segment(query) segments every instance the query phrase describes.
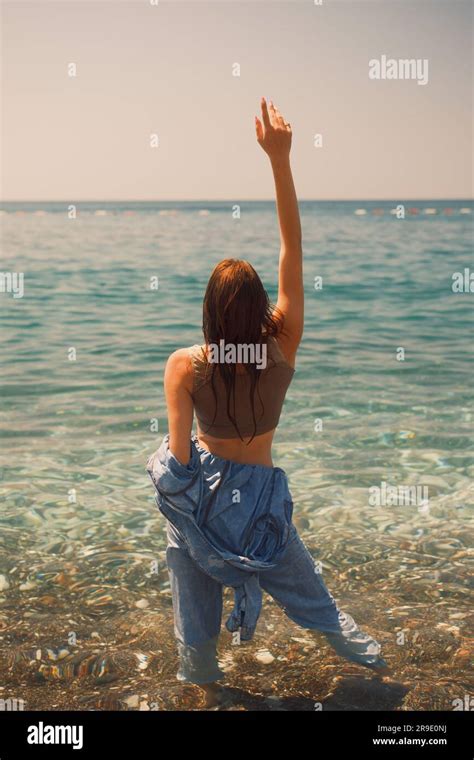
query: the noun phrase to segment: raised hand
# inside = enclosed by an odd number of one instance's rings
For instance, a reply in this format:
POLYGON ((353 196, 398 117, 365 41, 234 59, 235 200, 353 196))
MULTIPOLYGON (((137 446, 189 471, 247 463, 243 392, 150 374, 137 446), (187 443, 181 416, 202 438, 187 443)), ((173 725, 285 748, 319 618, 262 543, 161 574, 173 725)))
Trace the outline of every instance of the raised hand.
POLYGON ((290 152, 292 139, 291 125, 285 121, 281 114, 270 100, 268 108, 265 98, 261 98, 262 122, 256 115, 255 122, 257 141, 272 161, 281 158, 287 158, 290 152))

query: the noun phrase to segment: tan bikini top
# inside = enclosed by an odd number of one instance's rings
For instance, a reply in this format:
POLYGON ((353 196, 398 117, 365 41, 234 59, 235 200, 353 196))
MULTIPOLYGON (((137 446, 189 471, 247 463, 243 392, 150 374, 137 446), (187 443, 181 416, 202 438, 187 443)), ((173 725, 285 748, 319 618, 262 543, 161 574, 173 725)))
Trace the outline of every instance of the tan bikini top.
MULTIPOLYGON (((243 438, 262 434, 277 427, 286 393, 294 374, 295 370, 286 360, 274 336, 269 336, 267 344, 267 363, 264 369, 258 370, 260 377, 254 392, 255 430, 250 397, 251 377, 247 372, 236 373, 235 386, 235 413, 233 403, 233 394, 230 400, 230 411, 235 417, 238 427, 243 438)), ((218 369, 208 362, 203 346, 196 344, 189 349, 194 371, 192 398, 200 432, 218 438, 239 438, 238 434, 227 413, 227 395, 225 386, 218 369), (212 390, 211 377, 213 370, 217 404, 212 390)))

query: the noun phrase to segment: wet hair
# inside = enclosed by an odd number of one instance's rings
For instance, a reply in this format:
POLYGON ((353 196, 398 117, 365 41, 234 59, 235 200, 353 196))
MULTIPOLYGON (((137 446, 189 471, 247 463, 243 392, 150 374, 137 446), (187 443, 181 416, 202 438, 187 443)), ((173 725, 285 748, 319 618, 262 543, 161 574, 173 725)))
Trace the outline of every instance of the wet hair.
MULTIPOLYGON (((218 344, 222 340, 227 344, 266 344, 269 336, 276 336, 283 331, 283 315, 280 309, 272 304, 258 274, 249 262, 240 259, 228 258, 219 262, 212 272, 208 282, 203 302, 203 332, 206 344, 218 344)), ((216 405, 212 426, 217 413, 217 394, 215 386, 215 373, 219 372, 226 388, 227 404, 227 414, 241 440, 243 439, 237 424, 235 404, 235 387, 237 368, 235 363, 207 363, 206 376, 210 375, 210 381, 216 405)), ((256 363, 248 362, 244 366, 251 379, 249 394, 255 431, 248 443, 255 437, 257 427, 255 411, 255 397, 257 392, 263 412, 263 404, 259 390, 260 371, 256 363)))

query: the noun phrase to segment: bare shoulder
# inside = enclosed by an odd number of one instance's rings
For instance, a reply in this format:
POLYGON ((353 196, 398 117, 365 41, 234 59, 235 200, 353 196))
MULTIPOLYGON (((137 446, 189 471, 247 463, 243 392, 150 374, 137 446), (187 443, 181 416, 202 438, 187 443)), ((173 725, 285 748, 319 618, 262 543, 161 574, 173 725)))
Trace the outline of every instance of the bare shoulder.
POLYGON ((192 390, 193 380, 193 367, 191 353, 191 348, 180 348, 171 353, 168 358, 165 367, 165 383, 182 384, 190 390, 192 390))

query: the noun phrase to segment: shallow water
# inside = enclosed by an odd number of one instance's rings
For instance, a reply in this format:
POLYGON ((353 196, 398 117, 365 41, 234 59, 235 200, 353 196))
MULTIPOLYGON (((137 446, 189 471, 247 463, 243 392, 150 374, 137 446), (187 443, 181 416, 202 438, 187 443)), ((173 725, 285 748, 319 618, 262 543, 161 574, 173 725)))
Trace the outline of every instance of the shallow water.
MULTIPOLYGON (((170 591, 165 560, 164 520, 156 509, 145 463, 167 429, 162 380, 165 359, 173 349, 201 341, 200 322, 203 291, 212 266, 227 255, 251 260, 273 299, 276 295, 278 243, 274 203, 241 203, 241 220, 232 217, 232 204, 202 202, 185 204, 78 204, 78 219, 69 219, 62 204, 2 204, 2 271, 24 272, 24 297, 0 292, 2 324, 2 495, 0 551, 0 625, 3 696, 26 700, 26 709, 200 709, 198 689, 177 683, 170 591), (159 289, 150 289, 150 277, 159 277, 159 289)), ((473 293, 453 293, 452 274, 472 268, 472 203, 419 201, 420 212, 399 220, 389 213, 396 203, 301 203, 305 256, 305 333, 274 445, 274 462, 288 472, 299 533, 322 564, 326 582, 342 607, 380 640, 395 676, 385 681, 337 657, 319 635, 297 628, 267 596, 255 639, 236 647, 223 627, 219 653, 232 685, 239 689, 236 709, 311 709, 321 700, 325 709, 453 709, 453 701, 472 693, 469 654, 473 485, 472 335, 473 293), (426 488, 428 502, 371 505, 370 494, 382 485, 426 488), (322 291, 313 288, 316 276, 323 277, 322 291), (398 348, 405 349, 405 361, 397 361, 398 348)))

